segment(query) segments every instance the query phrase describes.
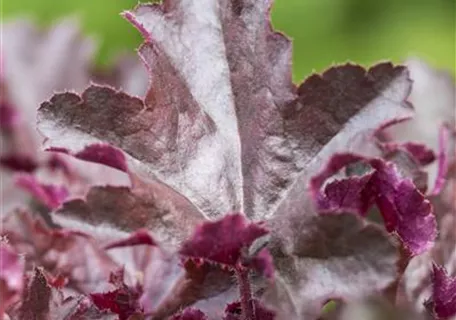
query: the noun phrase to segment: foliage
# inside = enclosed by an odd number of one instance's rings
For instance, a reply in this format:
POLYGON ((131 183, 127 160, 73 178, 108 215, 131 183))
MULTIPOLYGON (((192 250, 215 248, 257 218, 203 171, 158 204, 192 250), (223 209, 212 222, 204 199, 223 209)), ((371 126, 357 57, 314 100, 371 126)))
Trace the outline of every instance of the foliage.
POLYGON ((373 299, 380 302, 368 312, 382 314, 404 312, 404 317, 446 319, 454 315, 455 225, 455 123, 447 114, 454 112, 455 84, 449 76, 413 59, 404 67, 383 61, 367 69, 355 64, 336 65, 295 85, 292 80, 290 39, 272 29, 269 14, 271 1, 239 0, 167 0, 160 4, 142 4, 122 15, 140 31, 145 41, 138 50, 140 59, 127 56, 119 59, 113 69, 101 71, 91 65, 92 44, 80 36, 72 21, 65 21, 42 33, 27 21, 4 25, 4 68, 1 80, 0 116, 2 147, 0 157, 2 180, 1 273, 2 315, 14 319, 223 319, 227 320, 351 318, 373 299), (341 312, 322 314, 321 308, 331 300, 339 300, 341 312))

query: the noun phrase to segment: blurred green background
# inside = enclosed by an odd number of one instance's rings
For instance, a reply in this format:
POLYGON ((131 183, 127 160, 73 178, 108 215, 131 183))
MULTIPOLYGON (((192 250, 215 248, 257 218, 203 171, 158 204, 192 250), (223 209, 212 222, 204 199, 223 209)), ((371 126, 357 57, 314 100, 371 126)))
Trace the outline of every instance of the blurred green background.
MULTIPOLYGON (((297 82, 313 71, 321 71, 332 64, 349 61, 368 65, 380 60, 392 60, 399 63, 409 56, 421 57, 436 67, 444 68, 455 74, 455 28, 456 0, 276 0, 272 11, 273 21, 276 28, 284 32, 294 40, 294 77, 297 82)), ((107 65, 119 52, 132 51, 142 42, 139 33, 118 15, 121 11, 133 7, 138 0, 1 0, 3 8, 3 19, 25 16, 31 17, 42 25, 47 25, 56 19, 69 14, 79 16, 85 33, 93 36, 99 41, 100 49, 97 59, 98 64, 107 65)))

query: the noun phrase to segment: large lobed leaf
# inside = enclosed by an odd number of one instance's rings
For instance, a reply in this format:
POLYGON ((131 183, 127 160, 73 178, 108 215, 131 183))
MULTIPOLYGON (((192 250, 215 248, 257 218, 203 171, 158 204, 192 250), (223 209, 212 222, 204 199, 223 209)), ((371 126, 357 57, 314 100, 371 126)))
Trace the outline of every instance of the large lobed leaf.
POLYGON ((70 148, 76 151, 91 143, 105 141, 124 150, 131 169, 149 179, 157 179, 184 195, 207 217, 216 217, 227 212, 240 211, 254 219, 262 219, 285 212, 290 201, 299 206, 294 192, 302 192, 313 171, 335 151, 346 150, 356 137, 390 120, 408 116, 410 111, 403 101, 408 94, 410 85, 405 69, 387 64, 379 64, 367 72, 359 66, 349 65, 333 68, 321 75, 312 76, 297 88, 290 82, 290 43, 281 35, 271 31, 268 20, 264 18, 270 4, 263 2, 197 1, 166 2, 162 5, 143 5, 125 14, 144 34, 147 40, 139 52, 151 71, 151 86, 144 101, 105 87, 90 86, 80 97, 71 93, 58 94, 40 108, 40 129, 49 139, 48 144, 70 148), (183 12, 200 12, 203 7, 205 14, 197 17, 183 12))
MULTIPOLYGON (((149 70, 150 87, 143 100, 105 86, 92 85, 80 95, 68 92, 55 95, 41 106, 39 113, 39 129, 48 139, 45 144, 79 157, 94 144, 108 143, 124 152, 126 165, 118 166, 118 161, 107 161, 104 156, 86 156, 85 160, 101 163, 128 172, 133 181, 132 188, 104 187, 93 188, 85 198, 67 203, 53 216, 60 224, 108 234, 112 228, 125 232, 147 226, 159 242, 170 242, 175 250, 204 219, 217 219, 231 212, 240 212, 254 221, 266 220, 272 235, 271 247, 276 268, 277 289, 267 295, 269 304, 285 311, 277 316, 288 319, 318 316, 317 311, 325 299, 340 297, 350 300, 381 291, 396 279, 397 252, 387 235, 373 225, 365 225, 357 217, 346 214, 331 216, 316 214, 308 191, 310 180, 335 153, 354 152, 372 156, 375 145, 371 137, 380 127, 411 117, 411 107, 405 102, 411 85, 405 68, 383 62, 367 70, 352 64, 332 67, 320 75, 313 75, 297 87, 291 81, 291 44, 283 35, 273 31, 268 17, 271 1, 169 0, 161 4, 141 5, 123 15, 140 30, 146 40, 138 52, 149 70)), ((199 288, 187 270, 183 277, 184 289, 174 286, 185 306, 201 300, 225 297, 226 286, 217 286, 210 293, 188 298, 186 288, 199 288)), ((427 206, 419 216, 400 214, 394 218, 415 219, 408 233, 434 217, 427 206)), ((417 253, 432 240, 433 232, 425 232, 419 239, 402 237, 403 242, 418 246, 417 253)), ((205 259, 212 260, 211 247, 205 245, 202 253, 194 246, 184 251, 205 259)), ((407 181, 407 193, 422 202, 422 196, 411 182, 407 181)), ((165 299, 156 308, 165 305, 177 309, 182 307, 165 299)), ((207 279, 210 271, 197 279, 207 279)), ((264 285, 260 285, 258 295, 265 290, 264 285)), ((250 245, 250 241, 241 241, 241 245, 250 245)))
MULTIPOLYGON (((383 141, 383 150, 398 169, 374 157, 380 154, 372 138, 381 129, 410 117, 412 108, 406 103, 411 84, 405 68, 384 62, 367 70, 352 64, 332 67, 320 75, 313 75, 297 87, 291 81, 291 43, 281 34, 273 31, 268 16, 271 4, 270 0, 166 0, 161 4, 141 5, 123 15, 143 33, 145 42, 138 51, 149 72, 150 87, 143 98, 148 77, 135 61, 123 61, 114 72, 99 76, 99 81, 125 89, 125 93, 106 86, 91 85, 80 95, 69 92, 54 95, 39 111, 39 125, 50 151, 67 153, 74 158, 96 163, 96 171, 81 162, 69 171, 68 161, 57 162, 55 154, 44 162, 32 143, 37 137, 28 126, 35 120, 35 107, 54 90, 82 88, 88 80, 87 59, 92 48, 89 42, 79 39, 73 26, 64 23, 48 33, 36 33, 29 25, 19 27, 18 37, 7 40, 7 69, 1 83, 2 99, 0 106, 1 137, 7 147, 6 157, 2 149, 2 167, 33 173, 18 180, 36 199, 49 208, 59 207, 48 222, 83 230, 91 235, 66 229, 54 230, 23 213, 13 213, 4 220, 1 233, 9 236, 13 250, 25 254, 26 270, 33 272, 22 298, 27 305, 9 315, 44 317, 63 312, 71 319, 113 319, 114 314, 100 311, 88 297, 65 299, 50 283, 65 283, 65 288, 93 295, 101 307, 124 317, 141 318, 142 308, 156 319, 165 318, 190 305, 205 313, 189 309, 173 317, 177 319, 198 318, 221 319, 225 305, 238 299, 228 267, 249 261, 251 269, 275 279, 274 285, 251 272, 255 301, 267 319, 316 319, 322 306, 328 299, 341 298, 347 302, 380 292, 398 279, 396 246, 380 228, 344 211, 349 210, 364 214, 375 201, 385 219, 387 230, 398 233, 403 244, 414 253, 420 253, 431 245, 435 234, 433 210, 423 194, 427 184, 420 166, 430 164, 438 150, 410 141, 383 141), (324 191, 332 215, 320 215, 308 190, 312 178, 339 153, 355 153, 368 157, 377 171, 326 184, 324 191), (43 163, 52 170, 51 183, 56 183, 54 167, 64 172, 68 189, 36 179, 43 163), (107 277, 124 264, 128 283, 107 284, 107 277), (270 243, 261 240, 257 249, 252 241, 265 232, 263 227, 271 231, 270 243), (118 187, 111 184, 122 184, 128 174, 132 187, 118 187), (254 222, 250 225, 239 215, 226 214, 239 211, 254 222), (80 197, 61 204, 68 195, 80 197), (144 230, 128 233, 144 227, 153 233, 153 238, 144 230), (179 252, 171 256, 161 248, 179 252), (46 269, 33 269, 34 262, 46 269), (41 293, 39 304, 32 300, 41 293), (142 286, 140 296, 134 285, 142 286)), ((440 168, 433 201, 438 202, 452 156, 450 140, 449 152, 439 152, 440 168)), ((225 319, 239 319, 239 302, 226 309, 225 319)), ((429 132, 420 142, 435 138, 435 121, 430 121, 429 132)), ((449 241, 439 239, 435 251, 444 251, 449 241)), ((419 86, 411 101, 418 103, 428 100, 414 98, 424 91, 419 86)), ((445 111, 448 81, 442 79, 445 111)), ((8 201, 18 194, 15 188, 7 194, 8 201)), ((391 138, 404 138, 390 130, 391 138)), ((418 127, 411 121, 410 133, 418 127)))

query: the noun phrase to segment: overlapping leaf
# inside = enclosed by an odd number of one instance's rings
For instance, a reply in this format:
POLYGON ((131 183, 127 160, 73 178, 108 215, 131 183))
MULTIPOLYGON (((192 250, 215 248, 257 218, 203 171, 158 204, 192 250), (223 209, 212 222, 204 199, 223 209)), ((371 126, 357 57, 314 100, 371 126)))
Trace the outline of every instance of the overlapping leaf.
POLYGON ((361 133, 375 129, 385 122, 410 115, 403 101, 409 92, 409 83, 405 69, 387 64, 378 65, 367 72, 360 67, 349 65, 332 68, 322 75, 312 76, 298 88, 292 86, 290 74, 290 44, 283 36, 270 30, 269 22, 264 17, 268 10, 268 3, 215 1, 199 2, 190 1, 159 5, 145 5, 125 14, 151 41, 144 44, 139 51, 151 71, 151 86, 144 102, 108 88, 92 86, 80 96, 69 93, 54 96, 48 103, 44 103, 40 112, 40 128, 54 146, 63 146, 78 151, 92 142, 106 141, 124 150, 131 169, 150 179, 159 179, 187 197, 208 217, 215 217, 227 212, 240 211, 255 219, 270 217, 276 212, 280 214, 289 201, 297 201, 290 189, 302 190, 313 170, 333 152, 347 149, 349 144, 361 133), (203 20, 182 13, 204 7, 206 13, 203 20), (184 49, 192 43, 206 43, 204 47, 194 45, 191 50, 184 49), (163 16, 165 10, 172 10, 165 20, 163 16), (173 41, 178 36, 186 41, 173 41))
POLYGON ((132 287, 125 284, 124 279, 124 273, 123 268, 119 271, 111 273, 110 281, 115 287, 115 289, 111 291, 100 293, 92 293, 90 296, 95 305, 101 310, 108 310, 118 315, 120 320, 127 320, 136 314, 143 314, 139 301, 142 293, 141 287, 132 287))
POLYGON ((425 303, 436 319, 448 319, 451 317, 456 316, 456 279, 448 275, 444 267, 433 265, 432 278, 432 283, 433 289, 431 298, 425 303))
POLYGON ((351 154, 338 154, 333 157, 324 170, 312 179, 312 188, 320 210, 329 212, 350 211, 365 215, 370 207, 375 203, 380 210, 385 222, 386 230, 397 233, 404 246, 411 254, 416 255, 424 252, 432 246, 436 235, 436 222, 430 202, 420 193, 409 179, 402 177, 394 166, 379 159, 367 159, 351 154), (320 189, 326 180, 343 168, 359 161, 365 161, 375 170, 362 176, 357 176, 331 182, 325 188, 323 193, 320 189))

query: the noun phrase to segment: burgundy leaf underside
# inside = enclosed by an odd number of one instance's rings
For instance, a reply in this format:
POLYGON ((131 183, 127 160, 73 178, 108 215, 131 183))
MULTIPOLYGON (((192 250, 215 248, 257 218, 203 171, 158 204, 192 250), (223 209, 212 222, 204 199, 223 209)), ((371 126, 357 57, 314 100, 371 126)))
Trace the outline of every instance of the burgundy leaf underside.
POLYGON ((377 205, 384 219, 386 229, 397 234, 407 249, 414 255, 420 254, 431 247, 436 236, 436 223, 431 204, 416 188, 410 180, 400 177, 398 172, 392 164, 379 159, 368 159, 352 154, 340 154, 333 157, 324 170, 312 180, 312 188, 319 210, 329 212, 351 211, 364 215, 373 204, 377 205), (331 182, 325 187, 323 192, 320 190, 325 181, 340 170, 350 164, 362 161, 368 163, 374 171, 359 177, 351 177, 331 182))

